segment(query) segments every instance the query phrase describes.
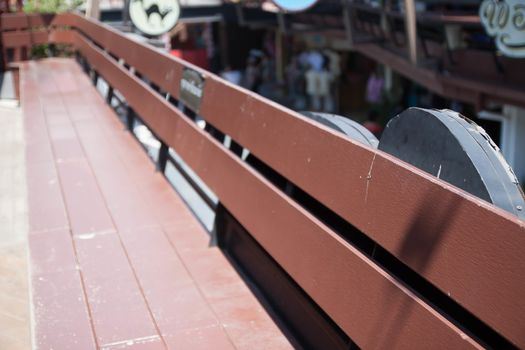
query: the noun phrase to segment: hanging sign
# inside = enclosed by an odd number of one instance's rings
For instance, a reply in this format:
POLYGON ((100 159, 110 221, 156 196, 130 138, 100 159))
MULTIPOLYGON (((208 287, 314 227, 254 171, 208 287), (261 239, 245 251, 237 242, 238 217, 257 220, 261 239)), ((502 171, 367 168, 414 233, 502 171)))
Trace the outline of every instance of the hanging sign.
POLYGON ((297 12, 306 10, 311 7, 319 1, 317 0, 272 0, 279 8, 287 12, 297 12))
POLYGON ((184 68, 181 80, 180 81, 180 100, 188 107, 198 114, 200 106, 204 89, 205 78, 198 72, 190 68, 184 68))
POLYGON ((178 21, 180 13, 180 7, 177 0, 130 0, 129 11, 130 17, 134 25, 143 33, 150 36, 156 36, 161 35, 171 30, 178 21))
POLYGON ((497 48, 506 56, 517 58, 525 58, 525 1, 521 0, 484 0, 480 7, 479 13, 481 21, 486 31, 489 35, 494 37, 497 48))

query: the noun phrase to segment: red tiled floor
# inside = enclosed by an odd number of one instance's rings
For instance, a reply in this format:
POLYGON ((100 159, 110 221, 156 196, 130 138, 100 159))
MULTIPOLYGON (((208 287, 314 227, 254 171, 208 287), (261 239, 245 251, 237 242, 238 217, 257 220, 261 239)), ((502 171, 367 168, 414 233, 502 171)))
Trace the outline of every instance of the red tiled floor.
POLYGON ((31 229, 34 233, 30 235, 33 299, 35 303, 35 340, 41 349, 53 348, 150 349, 198 349, 283 348, 291 346, 233 268, 217 248, 209 247, 209 236, 152 163, 139 144, 127 131, 91 84, 89 79, 72 60, 51 59, 22 65, 23 105, 27 106, 25 115, 26 137, 34 137, 28 144, 28 174, 31 229))

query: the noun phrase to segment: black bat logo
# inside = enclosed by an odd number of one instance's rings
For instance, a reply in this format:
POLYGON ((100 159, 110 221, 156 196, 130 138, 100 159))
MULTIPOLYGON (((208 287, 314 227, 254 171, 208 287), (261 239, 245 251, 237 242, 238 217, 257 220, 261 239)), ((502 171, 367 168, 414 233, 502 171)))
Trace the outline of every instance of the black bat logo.
POLYGON ((146 13, 149 23, 151 15, 155 13, 159 15, 161 19, 161 22, 172 10, 172 8, 167 8, 162 11, 160 9, 158 5, 154 4, 150 5, 147 9, 144 8, 144 4, 143 0, 134 0, 134 2, 140 2, 142 5, 146 13))

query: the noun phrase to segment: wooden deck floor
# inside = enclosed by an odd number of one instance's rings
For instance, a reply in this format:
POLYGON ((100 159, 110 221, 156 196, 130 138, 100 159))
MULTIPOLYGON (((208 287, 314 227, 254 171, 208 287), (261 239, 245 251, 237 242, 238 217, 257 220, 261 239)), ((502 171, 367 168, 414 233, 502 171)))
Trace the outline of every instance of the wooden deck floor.
POLYGON ((40 349, 118 349, 122 348, 145 349, 272 349, 291 348, 290 343, 219 250, 208 246, 209 237, 161 174, 155 172, 154 166, 143 150, 110 109, 75 62, 68 59, 49 59, 23 63, 21 67, 21 96, 25 127, 29 215, 30 279, 33 310, 33 329, 34 345, 40 349))

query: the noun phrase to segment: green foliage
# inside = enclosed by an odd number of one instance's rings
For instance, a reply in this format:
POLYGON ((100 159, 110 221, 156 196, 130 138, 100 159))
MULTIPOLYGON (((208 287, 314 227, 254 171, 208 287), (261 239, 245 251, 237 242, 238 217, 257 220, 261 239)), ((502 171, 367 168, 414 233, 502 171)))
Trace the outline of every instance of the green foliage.
POLYGON ((83 4, 84 0, 26 0, 24 4, 24 12, 29 13, 55 13, 68 11, 73 10, 77 8, 83 4))

